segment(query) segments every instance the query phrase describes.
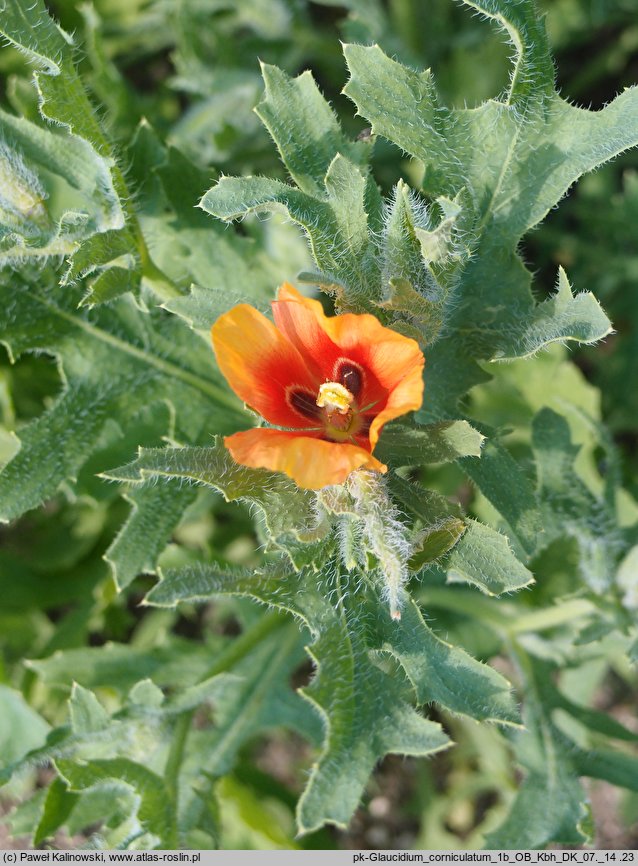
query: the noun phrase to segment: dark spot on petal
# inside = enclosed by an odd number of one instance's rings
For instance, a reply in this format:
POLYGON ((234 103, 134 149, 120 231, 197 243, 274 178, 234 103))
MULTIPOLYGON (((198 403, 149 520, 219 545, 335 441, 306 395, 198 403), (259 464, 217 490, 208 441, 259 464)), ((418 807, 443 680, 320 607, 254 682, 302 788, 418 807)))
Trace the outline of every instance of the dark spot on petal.
POLYGON ((301 389, 292 389, 288 391, 287 398, 290 406, 305 418, 315 420, 320 417, 320 410, 316 403, 316 398, 312 393, 301 389))
POLYGON ((337 363, 335 379, 349 391, 355 398, 359 396, 363 388, 364 376, 363 371, 359 365, 347 360, 341 360, 337 363))

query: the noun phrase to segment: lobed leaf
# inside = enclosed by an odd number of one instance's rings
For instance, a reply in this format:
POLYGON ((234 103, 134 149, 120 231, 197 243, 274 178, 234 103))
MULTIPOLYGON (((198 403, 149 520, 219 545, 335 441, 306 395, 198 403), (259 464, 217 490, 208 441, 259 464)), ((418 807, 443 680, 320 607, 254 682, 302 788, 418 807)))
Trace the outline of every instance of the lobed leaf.
POLYGON ((264 96, 256 108, 256 112, 272 136, 286 166, 292 178, 302 192, 318 198, 325 196, 324 180, 337 152, 365 169, 369 147, 363 143, 350 141, 345 137, 331 108, 321 94, 309 70, 292 79, 276 66, 262 63, 261 69, 265 87, 264 96))
POLYGON ((379 630, 380 647, 393 655, 399 660, 415 689, 418 702, 422 704, 434 702, 450 712, 465 715, 480 721, 493 721, 516 725, 519 721, 519 714, 508 682, 493 669, 477 661, 460 648, 452 646, 439 638, 428 628, 416 603, 412 601, 403 609, 400 623, 390 622, 388 617, 384 617, 379 630))
POLYGON ((158 840, 161 846, 167 849, 176 848, 177 842, 176 809, 171 792, 163 779, 144 766, 125 758, 115 758, 108 760, 95 760, 79 763, 64 759, 59 759, 55 762, 57 770, 72 792, 79 792, 105 785, 130 788, 139 799, 137 817, 144 831, 153 834, 158 840))
POLYGON ((572 444, 569 425, 564 417, 548 408, 543 408, 534 418, 532 426, 532 442, 537 464, 539 495, 544 513, 544 524, 547 530, 543 540, 547 545, 560 534, 571 536, 577 542, 579 553, 579 571, 584 581, 597 593, 605 592, 611 585, 615 575, 615 566, 624 545, 616 524, 613 506, 593 494, 574 470, 574 460, 580 449, 572 444))
POLYGON ((474 356, 504 358, 524 356, 555 340, 595 341, 610 332, 610 323, 591 295, 572 297, 566 278, 561 273, 557 298, 536 306, 530 292, 531 277, 514 250, 521 236, 541 219, 580 175, 638 141, 638 127, 618 124, 617 110, 636 99, 636 91, 627 91, 600 113, 573 108, 551 91, 551 68, 545 40, 536 45, 534 33, 543 31, 531 4, 525 3, 515 8, 496 2, 473 4, 496 17, 518 42, 518 59, 511 87, 512 103, 491 100, 474 109, 447 109, 439 103, 429 72, 417 73, 388 58, 378 46, 345 45, 344 52, 351 76, 345 91, 355 102, 360 112, 372 123, 373 129, 425 163, 427 192, 452 198, 464 189, 467 199, 466 234, 474 256, 465 263, 454 290, 456 302, 448 323, 458 345, 459 336, 474 356), (543 83, 526 80, 527 73, 542 74, 543 83), (597 136, 605 126, 608 132, 606 142, 597 136))
MULTIPOLYGON (((159 312, 144 314, 126 299, 91 316, 76 309, 77 294, 69 289, 47 289, 45 280, 38 291, 22 285, 0 283, 2 309, 0 330, 14 357, 28 351, 49 351, 60 359, 65 379, 63 390, 46 413, 20 429, 20 449, 0 474, 1 518, 8 521, 52 496, 64 480, 75 478, 90 455, 100 449, 105 429, 115 421, 120 431, 136 419, 142 408, 160 402, 169 405, 175 420, 173 434, 187 441, 207 440, 210 427, 232 426, 232 417, 240 418, 243 412, 215 375, 211 351, 194 338, 187 327, 159 312)), ((154 547, 159 548, 166 536, 166 518, 147 528, 158 536, 154 547)), ((186 498, 180 500, 186 508, 186 498)))
POLYGON ((538 499, 533 486, 521 470, 519 465, 502 444, 490 438, 482 449, 481 460, 466 458, 459 461, 463 470, 501 515, 505 521, 511 538, 519 545, 524 554, 532 555, 538 546, 542 545, 541 536, 544 530, 538 499))
POLYGON ((452 551, 446 565, 448 582, 467 582, 475 585, 488 595, 499 595, 504 592, 510 592, 526 587, 534 581, 533 575, 516 557, 511 549, 507 538, 484 524, 471 520, 466 531, 452 551))
POLYGON ((115 231, 123 225, 124 215, 111 178, 109 163, 86 142, 63 132, 44 129, 24 119, 0 111, 0 264, 14 263, 22 259, 44 260, 48 257, 72 253, 84 239, 98 232, 115 231))
POLYGON ((275 541, 289 536, 300 541, 314 540, 313 529, 316 519, 314 514, 312 494, 297 487, 295 483, 283 474, 248 468, 236 463, 218 438, 212 447, 195 447, 152 449, 141 449, 138 458, 129 465, 111 470, 106 474, 110 479, 146 484, 158 479, 169 480, 175 479, 195 484, 202 484, 221 492, 227 501, 244 500, 258 506, 271 536, 275 541))
POLYGON ((40 746, 45 740, 50 728, 47 722, 27 704, 21 693, 3 684, 0 687, 0 749, 2 771, 20 759, 31 750, 40 746))
POLYGON ((447 462, 469 456, 480 457, 484 436, 476 430, 466 421, 443 421, 415 428, 397 422, 384 429, 375 452, 380 460, 388 462, 395 466, 416 466, 447 462))
POLYGON ((326 732, 323 751, 299 804, 299 823, 306 832, 327 821, 341 825, 347 823, 376 760, 388 751, 409 754, 426 754, 446 746, 447 741, 437 726, 420 718, 408 704, 405 689, 397 679, 391 679, 374 664, 374 651, 382 650, 395 656, 404 668, 420 702, 436 701, 446 708, 477 718, 516 723, 517 714, 507 683, 500 675, 439 640, 429 631, 415 607, 408 605, 400 622, 393 621, 362 582, 353 597, 350 578, 301 570, 293 574, 274 568, 254 573, 200 565, 169 571, 147 597, 148 604, 171 605, 184 601, 201 602, 224 593, 246 595, 294 614, 309 627, 314 637, 309 651, 318 668, 317 678, 303 693, 315 705, 325 720, 326 732))
POLYGON ((155 571, 157 559, 169 540, 172 532, 181 519, 186 509, 195 499, 196 489, 187 487, 179 487, 175 484, 165 483, 158 486, 132 490, 126 497, 132 505, 132 513, 114 538, 104 556, 110 565, 117 588, 121 590, 128 586, 138 574, 144 572, 151 573, 155 571))

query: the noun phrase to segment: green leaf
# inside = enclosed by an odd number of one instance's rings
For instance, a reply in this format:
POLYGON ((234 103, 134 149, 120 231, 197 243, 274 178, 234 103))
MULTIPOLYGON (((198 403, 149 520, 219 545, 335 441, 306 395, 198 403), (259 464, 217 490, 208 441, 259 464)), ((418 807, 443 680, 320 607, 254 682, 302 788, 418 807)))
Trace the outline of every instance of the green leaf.
POLYGON ((485 836, 485 848, 496 849, 542 848, 552 842, 568 845, 580 845, 587 840, 588 809, 586 797, 578 778, 578 773, 572 760, 573 745, 552 723, 549 715, 550 709, 543 696, 545 668, 517 651, 523 676, 526 699, 524 718, 526 731, 517 735, 515 742, 516 757, 526 770, 526 775, 514 799, 508 815, 500 826, 485 836))
POLYGON ((532 443, 537 463, 539 494, 544 513, 545 545, 560 535, 572 536, 578 545, 579 557, 578 569, 582 578, 595 592, 604 592, 611 586, 615 575, 615 564, 622 550, 622 541, 613 512, 605 500, 594 495, 574 471, 574 460, 581 447, 572 445, 570 429, 566 419, 549 408, 544 408, 534 418, 532 428, 532 443))
POLYGON ((74 682, 69 704, 69 709, 72 731, 79 735, 100 731, 106 728, 109 722, 109 715, 99 702, 94 693, 74 682))
POLYGON ((613 329, 610 321, 591 292, 584 292, 575 296, 562 266, 559 271, 556 295, 537 305, 519 330, 517 346, 512 341, 508 347, 502 346, 494 357, 498 360, 506 360, 510 358, 528 357, 547 345, 556 342, 564 343, 568 340, 586 343, 593 343, 609 335, 613 329))
POLYGON ((227 676, 225 682, 214 694, 214 727, 202 734, 198 747, 201 751, 199 766, 203 773, 216 777, 227 774, 235 763, 239 749, 255 738, 258 733, 280 727, 295 731, 314 742, 321 741, 321 726, 315 711, 290 688, 290 677, 304 660, 303 637, 295 625, 289 626, 261 642, 258 647, 232 668, 233 676, 227 676))
POLYGON ((201 564, 187 567, 183 569, 170 569, 163 573, 160 581, 146 595, 145 604, 161 607, 173 607, 180 603, 202 603, 227 590, 235 583, 239 594, 245 591, 244 587, 253 586, 252 571, 210 563, 205 566, 201 564))
POLYGON ((418 466, 433 463, 449 462, 468 455, 480 457, 484 436, 476 430, 466 421, 444 421, 420 427, 410 427, 406 425, 395 423, 384 429, 375 453, 382 460, 396 466, 418 466))
POLYGON ((412 571, 417 571, 427 564, 437 560, 454 547, 466 529, 466 525, 463 520, 452 517, 443 520, 437 525, 428 529, 423 533, 423 537, 415 543, 414 551, 409 561, 409 566, 412 571))
POLYGON ((0 265, 28 258, 44 260, 49 256, 73 252, 81 241, 95 233, 118 229, 123 223, 124 216, 111 179, 109 165, 89 144, 60 130, 50 131, 0 111, 0 177, 2 189, 0 196, 0 265))
POLYGON ((81 683, 84 688, 91 689, 107 686, 125 694, 142 679, 151 678, 156 685, 185 686, 193 684, 204 675, 210 666, 210 650, 203 646, 196 649, 188 642, 170 641, 164 646, 143 650, 123 644, 108 643, 100 648, 90 647, 57 651, 45 659, 30 660, 26 663, 46 684, 71 687, 74 682, 81 683))
MULTIPOLYGON (((211 326, 220 315, 237 303, 249 303, 264 313, 268 310, 283 276, 290 276, 307 265, 308 255, 306 244, 294 225, 280 217, 275 216, 267 221, 250 221, 242 227, 249 236, 240 235, 221 223, 212 222, 202 211, 196 210, 207 226, 194 225, 182 218, 178 220, 164 216, 144 217, 144 226, 149 238, 149 247, 154 259, 176 284, 184 287, 188 294, 164 301, 163 306, 186 320, 190 326, 202 332, 208 341, 211 326), (171 252, 177 244, 182 253, 178 260, 171 252)), ((179 188, 179 177, 172 181, 179 188)))
POLYGON ((107 420, 106 402, 103 395, 96 400, 95 393, 90 386, 68 387, 64 394, 46 414, 32 422, 20 431, 20 451, 4 469, 0 478, 0 488, 2 492, 4 505, 0 519, 7 521, 42 503, 47 497, 53 495, 62 481, 75 476, 89 453, 92 444, 96 443, 107 420), (82 413, 78 415, 78 407, 82 407, 82 413))
POLYGON ((514 555, 505 536, 479 522, 470 520, 466 531, 452 551, 446 565, 449 582, 467 582, 475 585, 488 595, 499 595, 504 592, 511 592, 525 587, 532 583, 534 579, 531 573, 514 555))
POLYGON ((68 268, 61 280, 61 285, 72 283, 83 277, 89 277, 88 288, 80 304, 89 306, 110 301, 129 291, 136 293, 139 287, 141 276, 138 243, 131 229, 127 226, 122 229, 108 231, 93 235, 82 243, 68 259, 68 268))
POLYGON ((455 287, 459 270, 467 260, 470 252, 465 243, 463 221, 466 213, 460 203, 461 195, 453 201, 442 196, 437 199, 438 210, 442 213, 439 221, 436 225, 429 207, 401 181, 396 186, 384 227, 381 252, 383 258, 382 281, 384 299, 377 303, 379 308, 394 313, 393 327, 413 337, 426 347, 438 338, 446 316, 446 306, 455 287))
MULTIPOLYGON (((89 220, 85 232, 76 232, 78 241, 83 241, 95 231, 105 232, 111 229, 122 229, 129 247, 130 256, 126 262, 106 258, 103 244, 96 244, 102 249, 92 267, 100 266, 100 272, 92 281, 83 302, 89 305, 104 303, 129 292, 138 290, 143 269, 147 281, 162 298, 175 296, 175 287, 152 261, 142 233, 131 193, 116 157, 116 153, 104 132, 97 111, 89 100, 84 80, 77 71, 71 49, 72 41, 50 18, 41 0, 25 7, 15 0, 5 0, 6 13, 0 26, 0 31, 43 70, 35 73, 34 79, 38 94, 38 107, 42 117, 65 130, 64 138, 69 149, 84 149, 101 158, 100 164, 106 167, 109 185, 109 195, 114 194, 118 209, 118 219, 93 230, 89 220)), ((81 255, 84 261, 96 248, 90 245, 81 255)), ((77 242, 73 247, 54 249, 53 252, 75 252, 77 242)), ((98 189, 94 196, 97 201, 106 194, 98 189)))
POLYGON ((137 270, 132 268, 125 268, 114 265, 102 269, 98 275, 88 280, 88 290, 81 302, 83 306, 91 306, 111 301, 129 292, 134 293, 139 289, 141 273, 137 270))
POLYGON ((318 668, 318 676, 303 693, 321 712, 329 731, 322 756, 314 767, 308 784, 299 802, 298 819, 301 832, 309 832, 327 822, 346 826, 359 801, 363 787, 378 760, 388 752, 422 756, 431 754, 447 747, 450 742, 438 725, 422 718, 406 703, 400 684, 372 665, 356 633, 348 629, 346 610, 339 614, 335 611, 331 622, 324 622, 321 636, 312 646, 312 656, 318 668))
POLYGON ((265 86, 265 96, 256 108, 256 112, 270 132, 281 154, 287 169, 300 190, 319 199, 325 195, 324 179, 337 152, 365 169, 369 147, 365 144, 346 139, 331 108, 319 91, 311 73, 306 71, 293 80, 275 66, 261 63, 261 68, 265 86))
POLYGON ((501 723, 518 724, 519 716, 509 683, 493 669, 475 660, 462 649, 452 646, 440 639, 428 628, 416 604, 412 600, 402 611, 401 622, 395 623, 386 616, 380 629, 380 648, 392 654, 399 660, 415 689, 419 703, 434 703, 451 712, 465 715, 480 721, 496 721, 501 723))
POLYGON ((514 67, 509 87, 508 102, 519 107, 524 107, 525 101, 531 97, 541 98, 552 95, 554 90, 554 70, 543 20, 532 0, 526 0, 515 5, 503 0, 462 0, 465 4, 494 20, 498 26, 505 31, 515 51, 514 67))
POLYGON ((179 487, 175 484, 164 483, 158 486, 132 490, 126 497, 131 502, 132 512, 115 537, 104 555, 112 570, 113 577, 119 590, 125 589, 141 572, 154 573, 158 557, 168 542, 173 531, 196 496, 196 489, 187 487, 179 487))
POLYGON ((196 484, 202 484, 221 492, 227 501, 243 500, 257 505, 262 513, 265 524, 273 540, 284 540, 311 541, 316 539, 312 529, 315 522, 313 508, 314 499, 311 492, 302 490, 283 474, 248 468, 235 463, 219 438, 212 447, 196 447, 153 449, 141 449, 139 457, 132 463, 118 469, 110 470, 107 475, 110 479, 146 484, 159 480, 176 479, 196 484))
POLYGON ((129 698, 132 702, 138 702, 157 707, 162 706, 163 713, 181 713, 198 708, 203 704, 211 701, 215 702, 220 697, 229 691, 228 684, 237 682, 238 676, 231 673, 218 673, 183 689, 177 694, 171 696, 170 700, 165 702, 163 692, 148 679, 140 682, 131 691, 129 698))
POLYGON ((506 820, 495 830, 485 835, 486 848, 498 850, 542 849, 550 842, 557 842, 563 845, 580 845, 587 840, 587 835, 581 831, 587 817, 584 792, 571 767, 560 754, 560 744, 551 742, 551 762, 550 772, 533 771, 528 774, 522 784, 506 820))
POLYGON ((358 296, 365 297, 364 286, 369 290, 379 280, 374 278, 375 265, 374 256, 368 233, 368 221, 364 206, 365 180, 358 167, 337 153, 325 177, 325 194, 320 200, 280 181, 256 177, 237 178, 223 177, 201 200, 200 207, 210 214, 225 220, 234 220, 251 213, 270 211, 287 214, 304 229, 308 236, 314 257, 319 267, 335 281, 345 286, 353 296, 345 296, 344 301, 356 305, 358 296))
POLYGON ((490 437, 481 452, 481 460, 467 458, 460 461, 461 467, 482 493, 497 510, 506 522, 506 528, 525 554, 531 555, 539 545, 539 538, 544 531, 538 500, 534 488, 505 447, 490 437))
MULTIPOLYGON (((388 58, 378 46, 345 45, 343 50, 352 78, 343 91, 353 99, 361 113, 373 123, 373 132, 383 135, 440 172, 443 165, 448 169, 447 180, 453 194, 466 184, 474 196, 480 189, 490 193, 482 202, 475 196, 475 204, 483 210, 484 225, 492 231, 497 225, 507 238, 518 237, 542 218, 579 176, 636 143, 638 127, 632 107, 638 97, 638 88, 629 88, 601 112, 587 111, 570 105, 555 93, 547 94, 547 81, 542 86, 543 98, 529 101, 523 115, 506 103, 492 100, 472 109, 448 109, 439 104, 429 71, 417 73, 388 58), (476 147, 479 135, 485 136, 497 148, 476 147), (554 149, 552 139, 562 142, 563 150, 554 149), (631 123, 618 122, 621 116, 633 118, 631 123)), ((508 21, 517 10, 509 4, 499 3, 502 7, 501 20, 508 21)), ((525 7, 528 18, 534 14, 532 4, 526 1, 517 8, 525 7)), ((537 18, 536 31, 543 27, 537 18)))
POLYGON ((382 650, 395 656, 407 673, 420 702, 436 701, 446 708, 476 718, 515 723, 518 716, 506 681, 493 671, 436 638, 426 626, 417 610, 409 605, 399 623, 392 619, 365 584, 359 583, 356 594, 350 596, 350 577, 319 577, 313 572, 287 573, 277 569, 254 573, 198 565, 168 572, 147 597, 148 604, 172 605, 180 601, 205 601, 223 593, 246 595, 290 612, 307 623, 316 638, 309 649, 320 673, 305 693, 319 709, 326 722, 328 731, 323 753, 299 805, 299 825, 307 831, 327 821, 343 825, 356 805, 363 785, 377 757, 388 751, 422 755, 447 745, 436 727, 416 716, 407 703, 405 688, 398 679, 391 680, 374 663, 374 651, 382 650), (334 609, 326 598, 338 596, 339 606, 334 609))
POLYGON ((52 75, 60 74, 60 65, 62 57, 73 43, 71 37, 58 26, 49 15, 42 0, 35 0, 27 8, 17 0, 2 0, 2 22, 1 31, 6 38, 30 58, 36 64, 52 75))
MULTIPOLYGON (((21 449, 0 473, 0 496, 3 504, 0 518, 8 521, 52 496, 64 480, 73 480, 91 454, 99 449, 106 426, 114 419, 121 431, 134 422, 141 409, 160 401, 168 404, 174 419, 172 434, 178 440, 194 442, 207 440, 210 429, 231 428, 244 414, 235 398, 218 381, 211 350, 193 336, 187 327, 162 311, 143 313, 130 301, 122 300, 91 315, 77 309, 78 295, 68 287, 47 289, 45 278, 38 289, 0 280, 0 331, 14 358, 27 351, 49 351, 60 359, 65 377, 62 393, 42 416, 20 429, 21 449)), ((162 524, 157 524, 161 535, 165 531, 162 524)))
POLYGON ((624 726, 612 716, 590 708, 576 704, 568 699, 563 694, 549 687, 547 693, 555 692, 549 699, 556 706, 566 711, 571 716, 591 731, 602 734, 607 737, 635 743, 638 738, 638 734, 624 726))
POLYGON ((38 92, 40 113, 55 124, 64 126, 71 134, 90 143, 99 155, 109 160, 113 169, 114 183, 119 196, 127 201, 127 190, 121 172, 112 159, 111 149, 98 122, 96 113, 88 98, 85 87, 74 66, 72 52, 73 41, 50 17, 42 0, 36 0, 27 8, 17 0, 4 0, 4 9, 0 32, 42 70, 35 73, 34 79, 38 92))
POLYGON ((113 260, 134 252, 133 239, 127 229, 115 229, 94 235, 83 243, 70 259, 68 268, 61 281, 63 285, 71 283, 91 273, 101 266, 107 264, 113 260))
POLYGON ((34 832, 33 839, 34 846, 40 846, 48 838, 52 836, 66 821, 80 798, 77 794, 71 793, 63 780, 57 776, 46 789, 46 796, 43 807, 42 814, 34 832))
POLYGON ((198 168, 172 147, 166 149, 147 126, 141 125, 138 131, 134 153, 138 183, 148 185, 148 192, 141 201, 140 221, 149 253, 156 264, 185 295, 162 298, 165 308, 176 312, 209 337, 210 328, 215 319, 234 304, 246 301, 263 310, 267 308, 284 276, 291 277, 296 270, 306 266, 308 259, 307 246, 294 225, 279 217, 266 221, 249 220, 243 227, 241 234, 210 218, 196 206, 210 182, 210 174, 198 168), (181 255, 174 255, 177 247, 181 255), (153 164, 149 171, 149 159, 153 164))
POLYGON ((454 192, 454 181, 460 181, 460 166, 446 142, 450 124, 454 122, 451 113, 439 104, 430 70, 417 73, 388 58, 378 46, 344 45, 344 54, 351 77, 343 92, 355 102, 360 113, 372 122, 372 134, 385 136, 427 165, 436 165, 442 193, 454 192), (447 182, 443 179, 447 173, 447 182))
POLYGON ((420 484, 414 484, 393 473, 388 480, 388 487, 394 498, 401 503, 402 509, 417 518, 422 527, 415 535, 413 542, 413 552, 409 561, 410 570, 416 571, 423 566, 440 558, 454 546, 466 529, 466 522, 462 519, 460 508, 439 494, 425 488, 420 484))
POLYGON ((0 751, 3 769, 20 759, 31 750, 38 747, 43 743, 50 728, 47 722, 27 704, 20 692, 0 683, 0 751))
MULTIPOLYGON (((410 754, 428 754, 446 746, 448 742, 438 726, 419 717, 406 701, 401 686, 372 664, 354 621, 349 625, 350 616, 357 616, 355 608, 351 612, 335 610, 324 598, 325 589, 317 591, 317 575, 310 570, 288 575, 278 570, 256 574, 221 571, 200 566, 167 573, 163 580, 146 598, 151 603, 171 604, 178 600, 202 600, 221 593, 244 594, 293 613, 307 623, 318 636, 310 651, 319 669, 319 676, 304 693, 319 710, 330 730, 321 756, 299 805, 298 823, 305 833, 327 821, 345 826, 358 802, 365 782, 377 759, 388 751, 410 754)), ((344 600, 344 587, 339 580, 334 588, 344 600)))
POLYGON ((266 210, 286 213, 305 230, 309 238, 314 257, 321 270, 346 290, 340 302, 355 310, 372 291, 379 293, 379 271, 370 231, 380 228, 381 203, 378 192, 365 167, 367 147, 360 143, 348 142, 340 131, 330 108, 318 91, 310 74, 306 72, 293 81, 275 67, 263 65, 262 69, 266 85, 266 96, 258 107, 258 112, 268 127, 298 188, 275 180, 257 177, 224 177, 201 198, 200 208, 226 221, 266 210))
POLYGON ((586 751, 575 748, 572 760, 578 773, 592 778, 605 780, 613 785, 621 787, 631 791, 638 791, 638 758, 632 754, 604 749, 598 749, 586 751))
POLYGON ((310 234, 318 213, 322 216, 325 228, 317 230, 316 236, 311 236, 315 256, 318 260, 323 257, 324 248, 330 257, 329 227, 335 223, 327 205, 283 182, 267 178, 249 176, 244 178, 232 177, 222 177, 216 186, 204 194, 199 206, 205 211, 221 219, 228 221, 237 219, 250 213, 257 213, 267 210, 283 212, 288 214, 310 234))
POLYGON ((137 682, 130 691, 128 697, 130 703, 151 710, 159 709, 164 702, 164 695, 161 689, 157 686, 148 678, 137 682))
POLYGON ((573 297, 565 276, 560 275, 558 296, 536 307, 530 291, 531 278, 515 251, 519 238, 542 218, 580 175, 638 142, 638 124, 621 122, 621 112, 633 111, 638 89, 628 90, 599 113, 573 107, 548 90, 548 73, 534 95, 532 82, 519 78, 527 70, 547 67, 547 46, 532 48, 532 34, 543 30, 538 19, 532 29, 524 23, 536 17, 532 5, 525 2, 514 9, 507 4, 485 3, 513 35, 522 27, 526 34, 513 79, 512 103, 492 100, 472 109, 451 109, 440 105, 429 72, 416 73, 384 55, 378 47, 345 46, 344 51, 352 77, 345 90, 376 131, 425 163, 428 192, 453 198, 465 188, 467 195, 467 242, 474 254, 460 273, 448 325, 459 353, 459 337, 475 357, 502 358, 525 356, 555 340, 595 341, 609 332, 610 324, 591 295, 573 297), (498 261, 499 281, 494 281, 494 268, 498 261))
POLYGON ((175 807, 170 790, 166 786, 163 779, 144 766, 124 758, 102 760, 94 760, 83 763, 76 763, 63 759, 56 760, 56 768, 72 792, 79 792, 107 785, 131 789, 139 799, 137 817, 144 830, 157 838, 160 848, 171 849, 177 847, 177 833, 175 807))
POLYGON ((391 278, 388 282, 390 287, 387 299, 378 303, 378 307, 383 310, 389 311, 394 315, 393 328, 401 333, 413 338, 425 346, 432 342, 438 334, 443 324, 443 306, 439 300, 430 300, 415 290, 412 283, 402 278, 391 278))

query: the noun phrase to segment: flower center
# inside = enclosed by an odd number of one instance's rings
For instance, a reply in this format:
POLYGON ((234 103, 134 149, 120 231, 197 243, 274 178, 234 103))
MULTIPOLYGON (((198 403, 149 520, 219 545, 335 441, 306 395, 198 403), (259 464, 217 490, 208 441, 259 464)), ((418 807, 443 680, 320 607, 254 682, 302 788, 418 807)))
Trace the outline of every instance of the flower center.
POLYGON ((325 382, 320 388, 316 400, 316 405, 324 410, 324 421, 326 435, 331 439, 337 441, 345 441, 351 438, 353 427, 358 427, 354 403, 355 397, 345 386, 338 382, 325 382))
POLYGON ((353 394, 344 386, 337 382, 327 382, 321 385, 316 401, 318 407, 325 408, 328 414, 337 413, 343 415, 348 415, 351 411, 351 405, 354 399, 353 394))

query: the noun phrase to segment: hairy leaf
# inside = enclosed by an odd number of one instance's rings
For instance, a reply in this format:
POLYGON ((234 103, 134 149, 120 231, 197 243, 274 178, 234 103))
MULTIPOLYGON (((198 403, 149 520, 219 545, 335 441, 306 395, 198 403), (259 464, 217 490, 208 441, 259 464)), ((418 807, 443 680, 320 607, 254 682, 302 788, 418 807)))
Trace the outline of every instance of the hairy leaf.
MULTIPOLYGON (((556 298, 535 307, 529 288, 531 278, 514 250, 518 241, 562 196, 568 187, 583 173, 638 141, 637 125, 618 125, 618 117, 636 101, 636 89, 628 91, 600 113, 577 109, 560 99, 545 83, 538 88, 518 77, 528 66, 522 57, 537 56, 528 69, 534 70, 547 65, 547 45, 539 22, 534 25, 535 41, 530 39, 530 28, 525 25, 526 42, 515 39, 519 56, 510 102, 492 100, 474 109, 450 109, 440 104, 429 72, 417 73, 388 58, 379 48, 348 45, 344 50, 352 78, 344 90, 373 125, 373 131, 386 137, 425 163, 428 192, 452 197, 465 188, 473 215, 468 231, 473 253, 455 287, 456 307, 451 311, 450 326, 476 356, 505 358, 529 354, 553 340, 575 339, 593 342, 609 332, 610 324, 591 295, 573 297, 565 276, 561 273, 556 298), (498 261, 499 281, 491 276, 498 261)), ((537 21, 531 2, 514 9, 498 2, 488 4, 500 23, 514 34, 524 20, 537 21)))
POLYGON ((87 142, 58 130, 46 130, 24 119, 0 111, 0 264, 14 263, 21 259, 43 259, 73 252, 85 238, 96 233, 116 230, 123 224, 124 216, 112 182, 108 162, 98 155, 87 142))
POLYGON ((222 493, 227 501, 243 500, 257 505, 262 513, 264 521, 272 538, 276 541, 288 536, 299 541, 313 541, 315 535, 313 531, 316 520, 313 508, 313 497, 311 493, 300 489, 288 478, 282 474, 247 468, 236 463, 221 441, 217 440, 212 447, 193 447, 157 449, 141 449, 139 457, 129 465, 108 472, 108 477, 123 481, 146 484, 158 479, 162 481, 174 479, 189 483, 206 485, 222 493))
POLYGON ((544 408, 534 417, 532 432, 532 442, 537 461, 539 493, 545 515, 544 523, 547 528, 543 541, 547 544, 561 533, 575 538, 579 551, 579 571, 584 581, 596 592, 605 592, 614 580, 615 564, 622 549, 622 543, 613 512, 608 503, 591 492, 574 470, 573 462, 580 449, 572 444, 569 426, 566 419, 549 408, 544 408))
POLYGON ((394 424, 384 430, 377 448, 375 452, 379 458, 396 466, 414 466, 446 462, 468 456, 480 457, 484 437, 466 421, 443 421, 421 427, 411 427, 401 424, 394 424))
POLYGON ((45 739, 50 727, 42 717, 33 710, 26 702, 20 693, 4 685, 0 685, 0 705, 2 709, 0 716, 0 753, 2 757, 2 769, 15 762, 32 749, 40 746, 45 739))
POLYGON ((515 724, 519 717, 510 686, 502 676, 492 669, 478 662, 458 647, 454 647, 440 639, 428 628, 416 604, 412 601, 402 612, 400 625, 385 620, 379 629, 382 648, 396 657, 404 668, 415 688, 419 704, 434 702, 444 709, 479 720, 515 724))
POLYGON ((517 463, 502 444, 490 438, 482 450, 480 460, 468 458, 462 460, 461 465, 464 471, 505 520, 512 538, 520 547, 525 554, 530 555, 534 552, 539 544, 539 537, 544 530, 539 505, 535 491, 517 463))
POLYGON ((375 664, 369 650, 382 649, 396 656, 415 687, 419 701, 436 701, 455 712, 512 723, 517 717, 507 684, 499 675, 442 642, 429 631, 417 611, 409 607, 399 623, 391 619, 361 582, 354 597, 349 585, 353 578, 302 571, 293 574, 275 569, 256 574, 199 566, 168 572, 146 598, 150 604, 172 605, 181 601, 204 601, 221 593, 244 594, 293 613, 309 626, 314 638, 309 650, 318 667, 318 678, 304 694, 318 707, 327 725, 324 749, 299 806, 300 825, 307 831, 327 821, 344 825, 355 806, 376 758, 389 751, 423 755, 447 745, 437 728, 416 716, 405 700, 408 694, 398 681, 393 684, 375 664), (335 609, 325 597, 341 599, 335 609), (467 682, 461 687, 459 673, 463 669, 467 682), (414 649, 415 630, 422 649, 414 649), (336 772, 346 766, 349 772, 336 772))
POLYGON ((63 759, 56 760, 56 767, 72 792, 82 791, 104 785, 131 788, 139 799, 137 817, 144 830, 154 835, 162 846, 171 849, 177 846, 177 833, 175 807, 171 793, 163 779, 144 766, 124 758, 116 758, 109 760, 95 760, 79 763, 63 759))
MULTIPOLYGON (((211 351, 197 340, 185 326, 161 313, 144 314, 126 300, 91 316, 78 311, 70 288, 33 291, 29 287, 1 282, 3 338, 14 357, 30 351, 53 352, 61 362, 65 378, 64 390, 47 412, 20 430, 21 449, 0 474, 0 488, 3 503, 2 518, 8 521, 52 496, 65 479, 74 479, 91 454, 99 449, 105 426, 114 420, 120 429, 135 422, 138 412, 155 401, 169 404, 173 418, 173 435, 186 441, 206 440, 211 426, 232 425, 231 419, 243 415, 234 399, 218 384, 211 351)), ((161 549, 165 536, 179 516, 173 507, 173 517, 147 524, 149 532, 156 534, 155 549, 161 549)), ((183 508, 188 504, 185 497, 180 498, 183 508)))
POLYGON ((474 520, 468 523, 468 528, 452 551, 447 562, 448 580, 472 583, 488 595, 495 595, 520 589, 533 582, 533 575, 516 557, 510 547, 507 538, 496 531, 474 520))

